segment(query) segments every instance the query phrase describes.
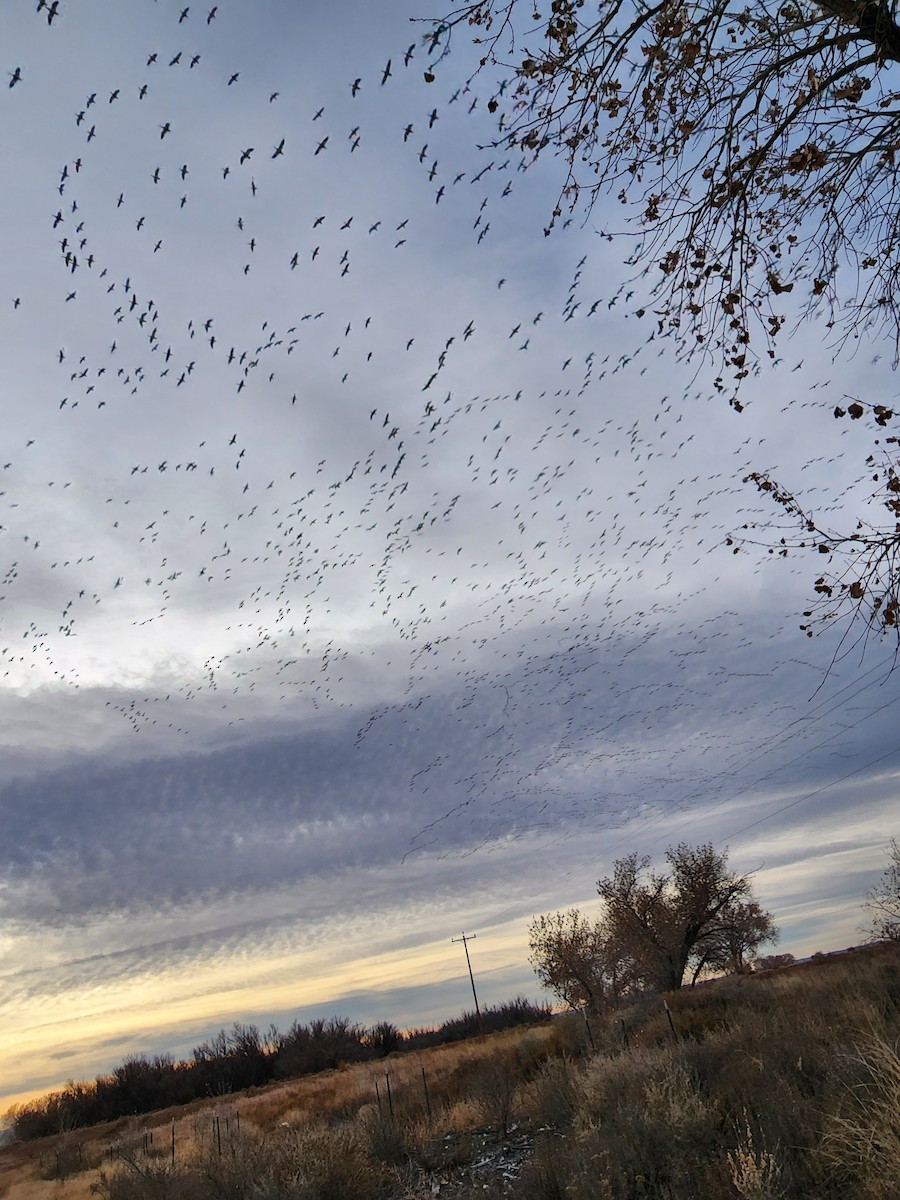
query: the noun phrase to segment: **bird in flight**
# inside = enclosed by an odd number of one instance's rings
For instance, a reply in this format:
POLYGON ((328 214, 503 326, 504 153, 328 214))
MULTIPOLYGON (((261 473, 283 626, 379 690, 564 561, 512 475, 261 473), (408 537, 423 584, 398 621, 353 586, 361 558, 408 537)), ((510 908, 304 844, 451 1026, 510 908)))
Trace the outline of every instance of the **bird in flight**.
POLYGON ((351 90, 352 96, 356 96, 361 86, 362 78, 357 78, 351 85, 351 90))
POLYGON ((11 88, 21 81, 22 77, 21 71, 21 67, 16 67, 14 71, 10 73, 10 80, 9 87, 11 88))
POLYGON ((283 137, 275 148, 272 157, 273 159, 279 156, 283 155, 285 144, 285 140, 283 137))

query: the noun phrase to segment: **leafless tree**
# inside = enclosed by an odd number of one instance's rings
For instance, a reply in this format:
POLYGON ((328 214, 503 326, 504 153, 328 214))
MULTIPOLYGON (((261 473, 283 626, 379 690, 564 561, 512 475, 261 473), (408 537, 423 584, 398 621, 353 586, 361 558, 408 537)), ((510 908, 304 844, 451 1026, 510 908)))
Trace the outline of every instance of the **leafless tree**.
MULTIPOLYGON (((766 472, 754 472, 745 478, 781 508, 786 524, 779 537, 768 521, 750 526, 726 540, 737 548, 752 542, 762 543, 770 553, 784 556, 801 551, 817 554, 825 567, 814 581, 814 598, 800 628, 811 638, 818 627, 844 621, 846 637, 859 617, 864 637, 868 631, 891 635, 900 650, 900 467, 894 450, 900 439, 893 435, 876 441, 876 450, 866 459, 866 467, 877 487, 867 504, 877 517, 858 518, 851 528, 841 528, 821 518, 766 472)), ((868 407, 872 411, 876 425, 884 427, 895 413, 882 405, 867 405, 854 401, 845 409, 838 407, 835 414, 859 419, 868 407)))
POLYGON ((719 852, 710 843, 694 847, 683 842, 667 851, 668 872, 654 872, 649 858, 632 854, 615 862, 612 874, 597 883, 604 909, 593 921, 576 908, 536 917, 529 929, 531 961, 543 985, 571 1008, 588 1007, 598 1012, 630 992, 646 989, 669 990, 680 988, 689 969, 692 984, 705 969, 734 972, 742 970, 761 945, 778 940, 778 931, 769 913, 752 897, 750 877, 733 872, 727 865, 727 850, 719 852))
POLYGON ((869 936, 876 940, 900 941, 900 845, 896 838, 892 838, 889 847, 889 861, 878 883, 868 894, 866 904, 870 918, 870 924, 867 930, 869 936))
MULTIPOLYGON (((546 235, 566 212, 591 208, 603 194, 615 199, 629 243, 628 260, 648 278, 651 299, 639 299, 636 313, 653 323, 652 336, 669 335, 680 356, 707 355, 717 364, 716 387, 740 410, 740 381, 774 355, 778 334, 797 317, 817 315, 837 345, 846 337, 881 331, 900 347, 900 92, 896 86, 900 53, 897 0, 606 0, 475 0, 454 9, 431 27, 429 80, 463 30, 476 41, 497 125, 496 145, 521 150, 528 160, 556 154, 563 168, 546 235)), ((842 616, 861 618, 865 627, 900 637, 900 474, 895 437, 879 440, 869 468, 876 482, 864 518, 829 529, 782 484, 761 473, 748 477, 787 518, 784 535, 765 518, 734 544, 757 540, 773 554, 803 551, 819 556, 814 602, 805 616, 807 633, 842 616)), ((834 414, 859 419, 865 412, 882 428, 895 414, 884 406, 855 399, 834 414)))
POLYGON ((586 1007, 596 1013, 615 1001, 626 986, 627 964, 618 950, 611 944, 608 931, 601 919, 592 921, 576 908, 565 911, 542 915, 533 920, 529 929, 530 960, 543 986, 571 1009, 586 1007))
POLYGON ((598 891, 605 904, 606 919, 612 943, 635 964, 636 972, 646 986, 668 991, 681 987, 689 967, 693 967, 693 980, 706 965, 726 966, 726 960, 749 949, 778 937, 772 918, 752 899, 750 877, 733 872, 727 865, 727 850, 719 852, 709 843, 695 847, 682 842, 666 851, 668 872, 654 872, 649 858, 632 854, 615 862, 612 875, 598 881, 598 891))
POLYGON ((689 351, 701 346, 722 354, 737 378, 747 375, 759 345, 768 349, 786 321, 782 297, 804 295, 804 307, 851 326, 888 323, 896 340, 900 299, 900 203, 895 157, 900 149, 900 95, 891 84, 900 53, 897 0, 617 0, 596 4, 579 0, 475 0, 446 15, 433 32, 433 46, 447 45, 454 30, 467 26, 480 47, 482 66, 498 69, 502 80, 488 105, 498 119, 498 143, 536 155, 558 153, 566 163, 559 201, 547 230, 567 210, 610 193, 620 201, 637 237, 634 259, 653 271, 654 313, 660 332, 673 331, 689 351))

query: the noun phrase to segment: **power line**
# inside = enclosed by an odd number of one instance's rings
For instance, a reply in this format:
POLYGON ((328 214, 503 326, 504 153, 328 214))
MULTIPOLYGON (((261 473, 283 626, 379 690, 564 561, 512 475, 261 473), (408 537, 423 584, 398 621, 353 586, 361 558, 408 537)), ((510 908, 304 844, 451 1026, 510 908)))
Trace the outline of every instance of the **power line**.
POLYGON ((864 771, 893 756, 900 753, 900 745, 855 769, 847 774, 793 800, 766 815, 731 833, 730 837, 737 836, 749 830, 811 798, 833 787, 850 779, 864 771))

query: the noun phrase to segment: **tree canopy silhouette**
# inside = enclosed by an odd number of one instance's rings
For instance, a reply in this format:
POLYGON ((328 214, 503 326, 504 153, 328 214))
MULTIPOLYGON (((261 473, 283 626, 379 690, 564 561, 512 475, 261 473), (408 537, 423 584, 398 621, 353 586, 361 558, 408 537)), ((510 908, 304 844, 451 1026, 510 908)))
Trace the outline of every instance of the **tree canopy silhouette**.
POLYGON ((779 934, 771 915, 752 897, 752 880, 729 869, 727 849, 719 852, 709 843, 697 846, 680 843, 666 851, 667 872, 653 871, 651 860, 633 853, 614 862, 612 874, 598 881, 597 890, 604 904, 600 917, 592 921, 577 909, 537 917, 530 926, 530 960, 543 985, 570 1007, 588 1006, 596 1011, 634 990, 673 990, 681 987, 688 970, 694 983, 705 969, 739 974, 763 944, 777 941, 779 934))
MULTIPOLYGON (((554 153, 565 167, 545 235, 567 211, 590 210, 602 195, 615 199, 630 239, 628 260, 648 281, 650 300, 636 292, 636 315, 653 322, 652 336, 670 336, 680 357, 708 356, 719 372, 714 385, 740 410, 740 382, 767 360, 775 360, 777 337, 799 319, 816 316, 836 345, 864 333, 886 335, 900 349, 900 176, 900 93, 894 85, 900 47, 897 0, 699 0, 615 0, 599 5, 577 0, 477 0, 452 10, 432 29, 438 64, 449 51, 455 31, 467 29, 479 47, 480 64, 499 79, 488 105, 497 122, 496 144, 523 149, 531 161, 554 153)), ((866 463, 866 475, 876 484, 866 502, 866 515, 825 527, 789 487, 760 471, 747 477, 787 520, 783 528, 765 519, 732 544, 758 540, 775 555, 797 551, 821 555, 805 632, 840 617, 900 638, 900 476, 895 437, 879 437, 895 413, 883 404, 852 398, 832 410, 836 417, 871 419, 876 449, 866 463)), ((615 218, 606 208, 607 236, 615 218)))
POLYGON ((653 274, 653 316, 660 332, 674 331, 687 353, 700 347, 723 358, 738 380, 746 375, 762 349, 774 356, 772 343, 786 323, 785 295, 807 312, 824 313, 830 328, 887 325, 897 341, 900 210, 895 158, 900 147, 900 118, 891 70, 900 57, 900 33, 894 0, 760 0, 752 5, 728 0, 617 0, 594 6, 579 0, 476 0, 446 15, 436 30, 446 41, 459 25, 470 27, 481 50, 481 63, 507 76, 488 104, 498 121, 498 142, 536 155, 561 154, 566 171, 547 234, 564 211, 611 193, 620 202, 637 238, 632 259, 653 274))

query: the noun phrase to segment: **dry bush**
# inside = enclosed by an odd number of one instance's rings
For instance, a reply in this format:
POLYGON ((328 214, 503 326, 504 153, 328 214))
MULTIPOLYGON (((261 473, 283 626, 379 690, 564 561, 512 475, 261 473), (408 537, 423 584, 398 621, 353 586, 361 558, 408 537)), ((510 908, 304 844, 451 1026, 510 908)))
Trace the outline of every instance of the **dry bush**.
MULTIPOLYGON (((687 1063, 676 1047, 635 1050, 632 1054, 590 1062, 578 1083, 579 1105, 571 1136, 555 1144, 568 1161, 568 1170, 560 1170, 557 1162, 555 1186, 564 1186, 570 1200, 595 1200, 602 1196, 615 1200, 642 1194, 676 1195, 689 1185, 693 1193, 707 1163, 714 1160, 720 1119, 716 1104, 701 1094, 687 1063)), ((545 1153, 544 1176, 551 1176, 551 1165, 545 1153)))
POLYGON ((282 1175, 294 1183, 297 1200, 369 1200, 383 1194, 389 1177, 368 1155, 358 1129, 347 1126, 331 1127, 319 1126, 290 1133, 284 1140, 282 1175))
POLYGON ((92 1191, 106 1200, 309 1200, 372 1200, 384 1194, 389 1176, 367 1156, 359 1131, 349 1126, 331 1127, 320 1125, 268 1134, 244 1133, 230 1135, 219 1153, 218 1142, 206 1144, 192 1161, 174 1164, 127 1156, 113 1172, 104 1173, 92 1191))
POLYGON ((45 1200, 49 1197, 61 1200, 95 1200, 90 1188, 96 1177, 92 1174, 79 1177, 73 1177, 63 1183, 59 1182, 51 1183, 37 1179, 20 1179, 15 1182, 0 1184, 0 1196, 5 1200, 45 1200))
POLYGON ((742 1200, 776 1200, 785 1195, 782 1185, 782 1171, 776 1154, 761 1145, 759 1135, 754 1134, 749 1117, 745 1113, 743 1122, 738 1131, 738 1142, 734 1149, 726 1154, 734 1189, 742 1200))
POLYGON ((574 1012, 565 1012, 556 1017, 551 1023, 547 1032, 542 1031, 548 1057, 559 1057, 563 1056, 574 1057, 584 1054, 589 1049, 588 1040, 582 1017, 574 1012))
POLYGON ((508 1133, 517 1099, 524 1077, 522 1065, 518 1056, 513 1050, 505 1050, 478 1064, 476 1071, 469 1081, 470 1093, 482 1123, 496 1129, 505 1137, 508 1133))
MULTIPOLYGON (((802 1196, 826 1200, 895 1200, 900 1169, 900 951, 706 985, 667 997, 679 1036, 674 1040, 660 997, 648 997, 595 1022, 596 1054, 585 1054, 584 1022, 578 1014, 524 1034, 521 1030, 399 1057, 332 1072, 234 1097, 228 1121, 220 1108, 221 1153, 211 1108, 184 1118, 177 1127, 177 1163, 135 1154, 141 1141, 132 1141, 133 1162, 109 1170, 96 1193, 108 1200, 345 1200, 422 1195, 431 1177, 450 1176, 457 1200, 499 1188, 524 1200, 766 1200, 802 1196), (536 1144, 516 1184, 489 1175, 466 1184, 467 1168, 519 1116, 527 1117, 536 1144), (389 1069, 394 1113, 388 1111, 384 1073, 389 1069), (421 1071, 425 1065, 431 1117, 426 1110, 421 1071), (620 1022, 624 1017, 629 1036, 627 1049, 620 1022), (379 1079, 381 1109, 376 1105, 375 1079, 379 1079)), ((87 1199, 81 1175, 67 1183, 45 1182, 8 1200, 71 1200, 87 1199)), ((117 1131, 127 1147, 128 1129, 117 1131)))
POLYGON ((539 1127, 559 1131, 567 1130, 571 1125, 579 1106, 579 1067, 572 1059, 560 1058, 547 1061, 538 1075, 532 1082, 528 1095, 530 1115, 539 1127))
POLYGON ((91 1186, 91 1192, 107 1200, 169 1200, 173 1200, 187 1194, 183 1189, 183 1171, 168 1164, 155 1161, 141 1162, 139 1158, 128 1155, 121 1158, 114 1169, 100 1172, 98 1180, 91 1186))
POLYGON ((826 1128, 822 1152, 838 1175, 849 1182, 856 1182, 866 1200, 892 1200, 897 1196, 900 1177, 900 1056, 897 1045, 875 1034, 860 1042, 847 1059, 850 1071, 839 1110, 833 1114, 826 1128))
POLYGON ((361 1114, 359 1121, 369 1156, 377 1162, 396 1168, 408 1166, 423 1139, 416 1122, 405 1116, 393 1115, 385 1108, 370 1108, 361 1114))
POLYGON ((547 1063, 529 1088, 530 1114, 549 1133, 539 1140, 516 1193, 531 1200, 615 1200, 657 1196, 672 1200, 770 1200, 791 1196, 815 1196, 819 1200, 885 1200, 897 1197, 900 1160, 900 1058, 895 1049, 900 1030, 900 955, 782 973, 776 977, 730 980, 668 997, 678 1035, 674 1038, 659 997, 643 1000, 628 1009, 630 1049, 609 1029, 604 1043, 613 1049, 582 1064, 561 1060, 547 1063), (847 1040, 866 1029, 879 1032, 863 1054, 846 1055, 847 1040))
MULTIPOLYGON (((543 1136, 537 1142, 519 1177, 517 1195, 528 1200, 570 1200, 567 1184, 572 1172, 571 1153, 566 1143, 560 1143, 557 1137, 543 1136)), ((603 1180, 597 1179, 596 1200, 604 1200, 603 1180)))

